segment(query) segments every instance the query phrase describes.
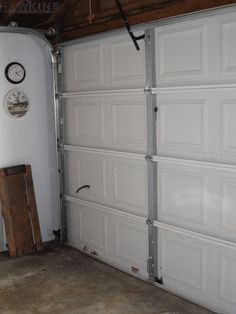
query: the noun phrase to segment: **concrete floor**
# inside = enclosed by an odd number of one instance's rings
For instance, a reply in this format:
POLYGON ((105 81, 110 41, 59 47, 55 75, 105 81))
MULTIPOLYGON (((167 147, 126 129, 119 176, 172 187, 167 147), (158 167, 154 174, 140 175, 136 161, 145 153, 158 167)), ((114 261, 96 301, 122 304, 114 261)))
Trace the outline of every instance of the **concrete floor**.
POLYGON ((10 259, 5 256, 0 257, 0 314, 12 314, 16 313, 23 314, 39 313, 62 314, 73 314, 77 313, 88 314, 92 314, 96 313, 101 314, 128 314, 132 313, 139 314, 208 314, 213 313, 200 307, 152 286, 144 282, 86 256, 75 250, 65 247, 60 247, 52 249, 47 249, 42 253, 35 255, 29 255, 14 259, 10 259))

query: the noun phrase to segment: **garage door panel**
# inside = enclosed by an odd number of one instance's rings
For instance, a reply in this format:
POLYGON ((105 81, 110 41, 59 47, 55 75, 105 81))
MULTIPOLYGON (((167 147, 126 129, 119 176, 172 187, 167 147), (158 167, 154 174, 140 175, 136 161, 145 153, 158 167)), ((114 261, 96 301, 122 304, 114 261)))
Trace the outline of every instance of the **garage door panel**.
POLYGON ((122 96, 114 95, 115 96, 77 97, 79 98, 67 99, 65 102, 64 114, 65 118, 65 143, 68 145, 94 147, 119 150, 124 151, 144 153, 147 148, 147 122, 145 96, 141 95, 126 95, 122 96))
POLYGON ((143 222, 133 219, 120 216, 113 216, 114 232, 114 238, 115 242, 113 248, 113 255, 114 261, 118 262, 126 267, 130 271, 136 272, 138 274, 142 274, 147 277, 148 242, 148 231, 144 221, 143 222))
POLYGON ((159 189, 158 193, 159 197, 159 218, 175 221, 175 219, 179 222, 181 221, 187 225, 194 227, 195 225, 203 227, 206 225, 206 208, 207 206, 206 191, 208 191, 208 186, 207 174, 196 169, 186 170, 185 167, 166 167, 159 163, 159 189))
POLYGON ((103 99, 93 98, 87 99, 72 99, 66 100, 65 105, 64 113, 65 133, 65 142, 69 145, 82 145, 101 146, 105 146, 105 142, 108 140, 105 137, 105 127, 104 123, 105 115, 105 107, 103 99))
POLYGON ((234 58, 236 51, 236 43, 235 32, 236 26, 234 13, 227 13, 229 14, 219 15, 180 22, 169 25, 161 26, 156 28, 156 57, 157 79, 157 86, 199 85, 225 83, 235 83, 236 63, 234 58))
POLYGON ((67 220, 69 229, 69 244, 88 253, 93 254, 118 267, 146 278, 148 277, 147 270, 148 246, 148 229, 144 219, 137 218, 134 216, 119 213, 112 208, 104 207, 93 204, 75 203, 67 200, 67 220), (70 229, 73 224, 74 228, 70 229))
POLYGON ((103 202, 109 202, 107 194, 107 183, 106 179, 107 173, 107 168, 106 161, 101 157, 96 155, 92 155, 84 153, 74 152, 68 152, 66 155, 66 160, 67 182, 66 181, 67 194, 72 196, 96 202, 96 201, 103 202), (77 193, 76 192, 79 188, 84 186, 89 184, 90 188, 85 188, 77 193))
POLYGON ((148 215, 148 202, 147 179, 147 169, 145 161, 137 161, 121 159, 117 159, 112 161, 112 203, 116 206, 139 214, 145 217, 148 215))
POLYGON ((79 229, 80 239, 82 243, 86 245, 93 250, 102 251, 106 252, 108 249, 108 216, 104 212, 96 211, 89 207, 84 206, 80 206, 79 215, 79 229))
POLYGON ((67 203, 67 212, 66 210, 67 216, 67 225, 68 233, 67 231, 68 243, 69 245, 75 248, 79 248, 78 243, 79 245, 79 231, 78 227, 79 221, 78 212, 76 209, 76 208, 75 204, 71 203, 67 203))
POLYGON ((235 123, 236 113, 236 92, 231 90, 226 92, 216 91, 199 91, 196 93, 193 89, 188 91, 170 92, 166 93, 162 92, 158 94, 157 99, 158 112, 157 117, 157 142, 158 154, 161 155, 194 159, 219 162, 228 162, 235 163, 236 151, 236 143, 234 135, 236 131, 235 123))
POLYGON ((184 100, 163 100, 158 102, 160 119, 159 117, 159 137, 160 149, 174 149, 178 151, 186 151, 190 153, 193 152, 204 153, 207 149, 207 136, 208 138, 207 129, 207 103, 206 99, 192 100, 182 99, 184 100))
POLYGON ((134 48, 133 43, 129 38, 128 34, 126 34, 112 39, 111 38, 107 40, 108 52, 109 52, 110 68, 109 74, 110 86, 118 88, 130 88, 141 87, 145 86, 145 43, 142 41, 139 42, 140 50, 138 54, 134 48))
POLYGON ((94 207, 87 205, 83 204, 79 204, 72 202, 67 202, 67 221, 69 232, 68 237, 68 241, 69 245, 82 250, 86 252, 94 254, 101 258, 107 258, 109 255, 109 241, 110 237, 109 232, 109 215, 106 211, 98 210, 94 207), (71 232, 70 230, 72 224, 76 228, 76 232, 71 232))
POLYGON ((135 151, 145 152, 147 145, 146 141, 147 137, 147 132, 146 128, 147 124, 146 107, 145 100, 143 96, 136 98, 138 97, 119 98, 111 100, 112 111, 112 115, 111 119, 112 123, 112 142, 113 146, 118 148, 127 150, 127 149, 135 151))
POLYGON ((218 255, 219 267, 219 276, 220 282, 218 282, 219 286, 217 293, 218 300, 223 308, 227 309, 230 313, 233 313, 235 309, 236 305, 236 250, 223 249, 219 249, 218 255))
POLYGON ((229 176, 224 176, 221 181, 222 193, 222 203, 221 220, 220 218, 221 224, 221 228, 226 232, 235 233, 236 231, 236 176, 233 178, 229 176))
POLYGON ((177 233, 161 230, 159 233, 159 254, 162 267, 160 273, 166 286, 173 288, 177 291, 188 296, 194 297, 195 301, 197 299, 206 300, 208 266, 207 245, 202 241, 178 235, 177 233))
POLYGON ((234 76, 235 78, 236 70, 236 63, 235 59, 236 47, 236 38, 235 34, 236 30, 236 22, 233 20, 228 22, 224 22, 221 24, 222 38, 222 44, 223 42, 222 49, 222 75, 229 76, 234 76))
POLYGON ((222 145, 222 153, 226 156, 230 158, 235 159, 236 155, 236 136, 235 138, 236 130, 236 123, 235 125, 236 117, 236 99, 231 99, 233 100, 222 100, 222 105, 221 103, 222 109, 222 145))
POLYGON ((160 273, 166 286, 185 296, 190 297, 216 309, 220 313, 234 313, 236 305, 235 287, 236 283, 235 272, 236 274, 236 250, 235 246, 226 245, 215 241, 210 241, 201 237, 193 236, 182 230, 181 232, 175 230, 171 228, 160 227, 158 232, 160 244, 158 252, 161 263, 160 273))
POLYGON ((147 169, 145 160, 123 157, 119 157, 115 155, 109 155, 86 151, 67 151, 66 156, 66 166, 67 178, 66 183, 67 195, 89 201, 114 207, 123 211, 133 213, 145 217, 148 215, 148 202, 147 179, 147 169), (76 193, 77 189, 88 184, 90 188, 85 188, 76 193))
POLYGON ((155 31, 156 63, 156 88, 152 89, 156 96, 158 109, 156 122, 157 154, 154 159, 157 163, 157 220, 153 223, 157 228, 158 238, 158 277, 163 279, 164 286, 191 299, 211 307, 220 313, 235 313, 236 305, 235 285, 236 257, 235 243, 236 239, 236 131, 236 94, 235 90, 236 76, 236 34, 235 10, 231 12, 182 20, 166 25, 158 26, 155 31))
POLYGON ((145 86, 145 43, 140 41, 140 51, 137 53, 127 33, 123 35, 117 36, 113 39, 109 38, 105 38, 101 40, 96 40, 89 42, 77 44, 65 47, 63 51, 63 56, 64 92, 72 92, 107 89, 115 89, 142 88, 145 86))
POLYGON ((160 221, 182 227, 193 231, 202 232, 220 238, 231 241, 236 241, 236 178, 236 167, 229 168, 222 166, 205 166, 202 162, 202 165, 192 162, 186 163, 187 162, 171 161, 166 162, 162 161, 158 163, 158 176, 159 180, 158 189, 158 216, 160 221))
POLYGON ((64 78, 64 92, 70 92, 93 89, 94 90, 103 88, 105 78, 104 75, 104 51, 103 42, 99 41, 88 43, 69 46, 64 49, 64 72, 63 70, 64 78))
POLYGON ((205 22, 190 26, 189 23, 179 25, 174 28, 163 28, 163 30, 157 28, 156 32, 158 52, 157 57, 157 65, 158 81, 162 82, 165 81, 173 81, 174 79, 181 80, 200 78, 205 78, 207 74, 206 71, 207 58, 206 43, 207 35, 205 22))

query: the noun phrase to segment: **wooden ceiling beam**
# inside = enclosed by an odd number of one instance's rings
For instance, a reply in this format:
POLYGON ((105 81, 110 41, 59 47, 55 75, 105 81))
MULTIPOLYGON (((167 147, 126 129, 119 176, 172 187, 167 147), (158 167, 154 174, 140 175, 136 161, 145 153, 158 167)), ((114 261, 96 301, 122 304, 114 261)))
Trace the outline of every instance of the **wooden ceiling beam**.
MULTIPOLYGON (((167 4, 167 3, 152 5, 146 8, 142 8, 133 12, 127 12, 128 19, 131 26, 132 25, 139 24, 151 21, 163 19, 195 12, 214 8, 229 5, 236 4, 236 0, 174 0, 167 4)), ((124 26, 123 22, 118 14, 109 17, 101 18, 99 21, 98 15, 91 25, 87 25, 86 21, 78 23, 78 17, 75 17, 69 20, 62 21, 62 37, 61 35, 62 41, 65 41, 85 36, 107 31, 114 29, 120 28, 124 26)))
POLYGON ((64 0, 64 2, 60 5, 58 10, 53 13, 44 23, 45 24, 51 24, 55 22, 59 22, 63 20, 66 15, 68 14, 68 10, 73 10, 75 6, 76 8, 78 5, 82 0, 64 0))

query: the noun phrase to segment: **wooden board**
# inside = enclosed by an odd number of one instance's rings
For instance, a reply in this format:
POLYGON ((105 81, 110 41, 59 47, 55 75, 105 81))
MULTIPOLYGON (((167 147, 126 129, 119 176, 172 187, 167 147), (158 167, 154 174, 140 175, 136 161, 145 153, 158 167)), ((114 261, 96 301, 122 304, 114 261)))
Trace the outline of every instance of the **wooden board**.
POLYGON ((0 198, 2 205, 2 212, 4 220, 9 253, 11 257, 19 256, 30 252, 42 250, 42 241, 38 217, 36 202, 30 165, 22 165, 20 166, 0 169, 0 198))

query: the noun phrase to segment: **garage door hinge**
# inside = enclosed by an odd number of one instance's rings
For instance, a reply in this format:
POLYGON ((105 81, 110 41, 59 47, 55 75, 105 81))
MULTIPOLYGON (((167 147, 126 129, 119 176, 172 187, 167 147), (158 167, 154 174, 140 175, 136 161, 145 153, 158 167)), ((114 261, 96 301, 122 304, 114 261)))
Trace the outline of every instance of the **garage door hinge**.
POLYGON ((153 156, 149 155, 146 155, 145 158, 146 161, 149 162, 153 162, 153 156))
POLYGON ((152 89, 148 84, 144 89, 144 93, 147 95, 151 95, 152 93, 152 89))
POLYGON ((60 93, 56 93, 55 97, 57 100, 61 100, 62 98, 62 94, 60 93))
POLYGON ((148 217, 147 221, 146 219, 146 223, 148 226, 152 226, 154 223, 153 219, 150 217, 148 217))
POLYGON ((144 38, 146 43, 149 44, 151 44, 151 38, 150 34, 145 34, 145 38, 144 38))

